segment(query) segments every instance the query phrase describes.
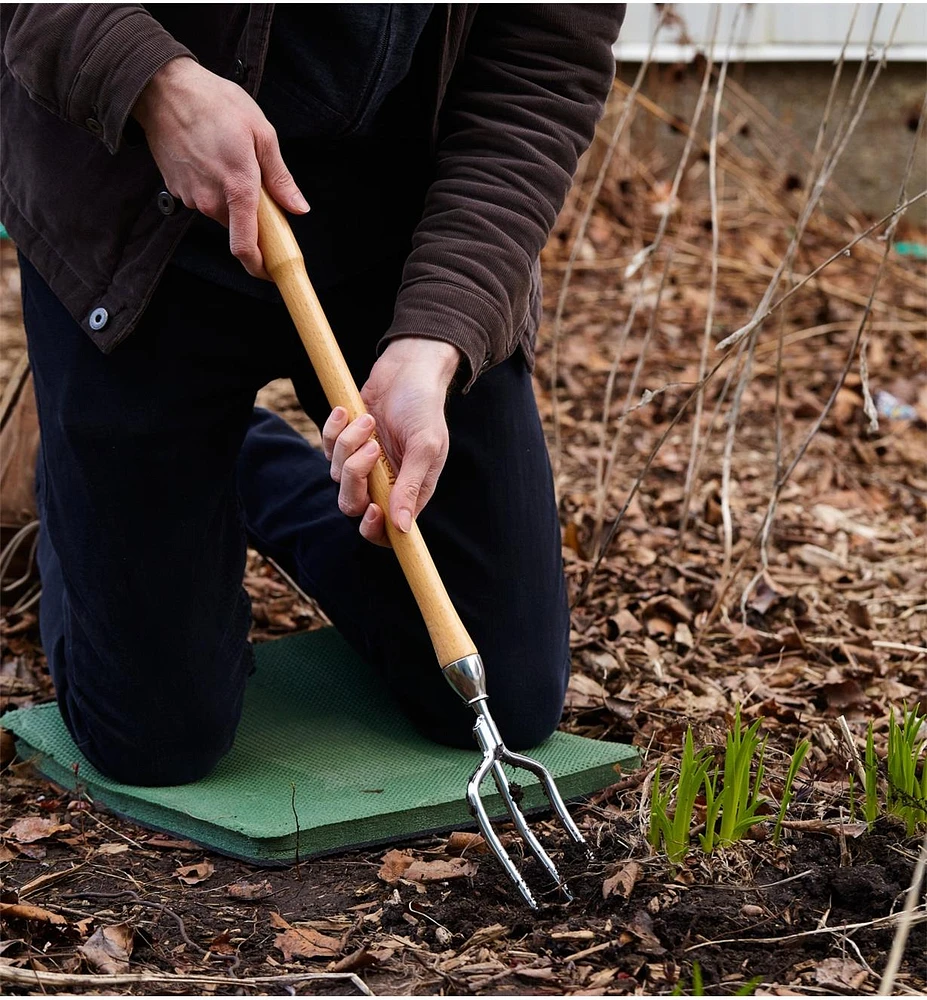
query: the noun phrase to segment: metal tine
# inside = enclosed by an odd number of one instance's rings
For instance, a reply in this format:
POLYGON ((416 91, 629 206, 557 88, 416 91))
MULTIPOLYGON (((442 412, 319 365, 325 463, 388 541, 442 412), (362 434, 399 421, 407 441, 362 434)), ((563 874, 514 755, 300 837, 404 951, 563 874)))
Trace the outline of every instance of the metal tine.
POLYGON ((471 813, 476 819, 483 836, 527 903, 532 909, 537 910, 538 906, 526 882, 499 839, 493 827, 480 795, 480 784, 493 768, 495 763, 493 756, 487 754, 469 781, 467 789, 467 797, 471 813))
MULTIPOLYGON (((510 751, 503 745, 498 756, 501 761, 515 767, 520 767, 536 775, 541 781, 548 799, 567 831, 576 843, 585 845, 586 841, 570 815, 551 774, 542 764, 532 758, 510 751)), ((587 845, 586 852, 588 857, 592 857, 592 850, 587 845)))
POLYGON ((496 760, 493 764, 493 778, 509 813, 519 833, 537 857, 568 901, 573 901, 573 896, 568 890, 555 865, 529 826, 523 814, 512 796, 510 785, 500 762, 496 760))

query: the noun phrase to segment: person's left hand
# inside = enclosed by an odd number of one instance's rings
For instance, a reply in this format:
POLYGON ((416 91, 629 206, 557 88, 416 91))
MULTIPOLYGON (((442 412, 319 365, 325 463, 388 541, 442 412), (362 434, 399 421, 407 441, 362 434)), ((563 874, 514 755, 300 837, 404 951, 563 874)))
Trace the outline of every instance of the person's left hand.
POLYGON ((336 406, 322 431, 324 452, 332 464, 331 476, 340 485, 338 506, 348 516, 362 516, 360 534, 375 544, 388 545, 384 513, 370 498, 367 482, 379 456, 379 447, 371 438, 375 430, 397 477, 390 495, 390 520, 401 532, 410 531, 413 520, 431 498, 448 453, 448 433, 444 412, 447 391, 462 356, 458 349, 446 342, 414 337, 394 339, 376 362, 361 394, 369 413, 349 423, 345 409, 336 406))

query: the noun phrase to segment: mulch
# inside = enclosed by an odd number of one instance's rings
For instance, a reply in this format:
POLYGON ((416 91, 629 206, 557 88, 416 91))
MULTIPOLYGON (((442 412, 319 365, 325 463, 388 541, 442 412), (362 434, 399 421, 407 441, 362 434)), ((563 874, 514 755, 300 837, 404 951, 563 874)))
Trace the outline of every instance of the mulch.
MULTIPOLYGON (((574 669, 562 726, 581 735, 636 744, 645 767, 575 809, 595 851, 595 861, 574 858, 554 824, 539 823, 577 898, 570 906, 547 895, 539 915, 524 909, 474 837, 435 838, 263 871, 145 831, 54 789, 19 762, 6 763, 0 821, 5 936, 0 948, 2 968, 78 976, 108 971, 224 978, 224 984, 164 982, 120 986, 125 993, 342 994, 359 990, 355 981, 314 979, 245 985, 247 977, 323 973, 355 974, 372 992, 393 995, 602 995, 691 993, 700 976, 706 993, 735 993, 749 983, 767 995, 872 993, 878 986, 920 845, 888 817, 868 829, 852 811, 842 716, 859 746, 869 722, 884 755, 889 711, 927 702, 927 547, 927 337, 927 264, 890 253, 868 316, 866 364, 841 377, 885 249, 876 232, 839 257, 762 325, 739 397, 734 393, 749 352, 734 355, 707 385, 699 421, 698 466, 690 472, 695 406, 672 424, 699 378, 712 252, 706 154, 695 154, 674 202, 670 197, 673 169, 656 151, 615 157, 586 230, 580 224, 602 150, 595 150, 545 252, 546 316, 536 373, 537 396, 550 441, 564 529, 564 553, 571 596, 574 669), (768 736, 768 791, 778 794, 797 739, 811 740, 783 839, 776 845, 766 818, 740 844, 672 866, 646 842, 647 803, 655 766, 672 771, 689 725, 697 746, 722 746, 736 706, 768 736), (580 233, 563 320, 554 323, 560 283, 580 233), (673 219, 649 266, 639 264, 666 210, 673 219), (778 498, 764 550, 758 540, 772 496, 778 498), (870 395, 883 410, 874 428, 866 411, 870 395), (31 819, 32 841, 8 831, 31 819), (788 482, 778 475, 806 447, 788 482)), ((776 146, 789 139, 757 117, 751 133, 719 151, 722 189, 718 292, 709 348, 749 320, 784 253, 805 192, 776 164, 776 146)), ((258 640, 319 626, 325 617, 254 553, 246 571, 258 640)), ((5 621, 0 680, 4 707, 51 697, 32 611, 5 621)), ((793 265, 796 282, 866 227, 835 194, 835 212, 815 216, 793 265)), ((895 988, 911 993, 927 989, 921 935, 914 929, 895 988)), ((274 383, 261 398, 311 434, 287 384, 274 383)), ((7 985, 11 992, 108 992, 99 983, 7 985)), ((17 315, 7 250, 0 308, 8 332, 17 315)), ((745 107, 735 87, 724 104, 729 124, 745 107)), ((925 234, 903 226, 895 236, 926 243, 925 234)), ((526 858, 524 868, 542 893, 543 881, 526 858)), ((617 110, 601 126, 607 137, 617 110)))

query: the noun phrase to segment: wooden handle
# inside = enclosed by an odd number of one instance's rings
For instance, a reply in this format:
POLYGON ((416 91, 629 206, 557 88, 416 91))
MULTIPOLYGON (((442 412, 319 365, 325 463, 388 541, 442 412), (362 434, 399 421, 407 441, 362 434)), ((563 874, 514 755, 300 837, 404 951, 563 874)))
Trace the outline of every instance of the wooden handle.
MULTIPOLYGON (((258 211, 258 240, 266 269, 278 287, 330 404, 344 407, 351 421, 366 412, 363 401, 308 277, 302 254, 286 218, 267 192, 262 188, 258 211)), ((394 477, 383 451, 369 479, 369 490, 372 498, 384 511, 388 536, 419 606, 441 667, 476 652, 476 648, 454 608, 416 523, 408 533, 400 532, 389 520, 389 493, 394 477)))

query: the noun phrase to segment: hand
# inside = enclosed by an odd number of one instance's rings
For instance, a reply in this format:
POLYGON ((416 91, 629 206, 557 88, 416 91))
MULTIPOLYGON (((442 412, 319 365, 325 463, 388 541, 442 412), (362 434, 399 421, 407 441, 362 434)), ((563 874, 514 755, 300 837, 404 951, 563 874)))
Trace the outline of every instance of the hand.
POLYGON ((326 456, 332 463, 331 476, 340 486, 338 506, 347 516, 362 516, 360 535, 377 544, 388 545, 383 509, 371 501, 367 480, 379 457, 379 446, 372 439, 374 429, 398 477, 390 493, 389 516, 393 526, 408 533, 414 520, 432 496, 448 452, 448 433, 444 412, 447 391, 462 356, 455 346, 441 341, 409 337, 392 341, 377 361, 361 393, 369 412, 349 423, 345 409, 337 406, 323 427, 323 444, 326 456))
POLYGON ((287 211, 302 215, 309 208, 282 159, 276 133, 254 100, 239 86, 207 70, 190 57, 178 57, 161 68, 143 90, 132 112, 145 131, 149 147, 169 190, 189 208, 195 209, 229 228, 231 251, 254 277, 267 278, 257 240, 257 205, 262 180, 272 197, 287 211))

